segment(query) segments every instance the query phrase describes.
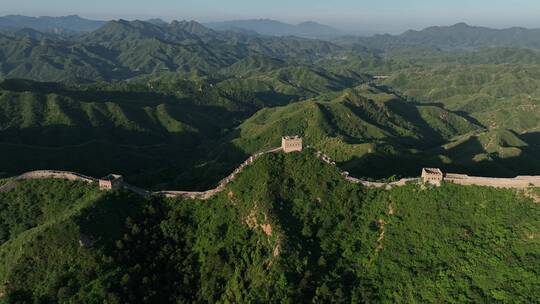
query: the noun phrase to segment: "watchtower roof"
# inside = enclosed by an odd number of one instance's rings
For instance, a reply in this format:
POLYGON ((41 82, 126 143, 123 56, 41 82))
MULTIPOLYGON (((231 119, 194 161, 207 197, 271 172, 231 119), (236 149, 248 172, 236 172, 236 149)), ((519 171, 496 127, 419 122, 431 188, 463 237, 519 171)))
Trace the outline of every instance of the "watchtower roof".
POLYGON ((441 175, 444 173, 438 168, 426 168, 422 169, 428 174, 432 174, 441 175))
POLYGON ((114 180, 121 179, 122 177, 122 175, 114 174, 110 174, 106 176, 101 178, 101 180, 113 181, 114 180))
POLYGON ((422 170, 423 174, 431 175, 444 176, 443 172, 438 168, 423 168, 422 170))
POLYGON ((292 136, 284 136, 283 139, 287 140, 300 139, 300 136, 296 135, 292 136))

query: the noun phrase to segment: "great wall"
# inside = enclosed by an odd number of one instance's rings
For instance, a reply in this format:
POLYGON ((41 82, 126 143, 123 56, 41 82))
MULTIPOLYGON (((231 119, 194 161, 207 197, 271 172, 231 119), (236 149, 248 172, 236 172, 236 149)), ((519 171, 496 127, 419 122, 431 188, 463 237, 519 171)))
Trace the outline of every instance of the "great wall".
POLYGON ((100 179, 73 172, 54 170, 39 170, 27 172, 12 178, 6 183, 0 187, 0 192, 6 192, 16 187, 20 182, 25 180, 46 179, 60 179, 74 181, 80 181, 90 183, 97 183, 100 190, 110 190, 124 188, 138 194, 145 196, 154 195, 173 198, 179 198, 200 199, 205 200, 224 190, 228 184, 234 180, 238 174, 244 170, 244 168, 250 165, 258 158, 265 154, 279 152, 284 150, 289 151, 283 147, 280 147, 257 153, 251 156, 241 164, 228 176, 221 180, 216 188, 201 192, 191 191, 179 191, 167 190, 154 192, 134 186, 124 182, 121 175, 111 174, 100 179))
MULTIPOLYGON (((298 152, 303 151, 302 138, 296 136, 292 137, 282 137, 282 146, 254 154, 237 167, 230 175, 221 180, 216 188, 201 192, 189 191, 177 191, 167 190, 154 192, 125 183, 121 175, 111 174, 100 179, 73 172, 53 170, 40 170, 27 172, 12 178, 0 187, 0 192, 6 192, 16 187, 20 181, 38 179, 60 179, 98 184, 100 190, 110 190, 124 188, 138 194, 145 196, 153 195, 172 198, 182 198, 206 200, 223 191, 227 185, 235 179, 238 174, 260 157, 266 154, 284 151, 284 153, 298 152)), ((389 189, 406 185, 410 183, 421 183, 440 186, 443 181, 460 185, 469 186, 474 185, 501 188, 526 189, 532 187, 540 187, 540 176, 518 176, 514 178, 502 178, 480 177, 450 173, 444 174, 439 168, 424 168, 420 177, 416 178, 406 178, 391 182, 373 182, 351 177, 348 172, 340 170, 329 156, 307 145, 306 148, 314 150, 316 157, 328 164, 336 167, 347 181, 367 187, 389 189)))

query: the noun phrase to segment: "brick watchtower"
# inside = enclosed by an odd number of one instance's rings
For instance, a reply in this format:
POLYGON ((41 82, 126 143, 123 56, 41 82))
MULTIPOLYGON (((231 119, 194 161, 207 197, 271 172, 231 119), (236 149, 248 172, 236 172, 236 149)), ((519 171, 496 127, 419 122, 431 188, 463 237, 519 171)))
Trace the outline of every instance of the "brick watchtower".
POLYGON ((282 148, 285 153, 294 152, 301 152, 302 150, 302 138, 298 136, 284 136, 286 137, 282 137, 282 148))
POLYGON ((111 174, 99 179, 99 186, 100 190, 112 190, 121 188, 123 184, 123 178, 121 175, 111 174))
POLYGON ((444 175, 442 171, 440 169, 436 168, 423 168, 421 177, 423 182, 426 183, 438 186, 440 186, 442 182, 444 179, 444 175))

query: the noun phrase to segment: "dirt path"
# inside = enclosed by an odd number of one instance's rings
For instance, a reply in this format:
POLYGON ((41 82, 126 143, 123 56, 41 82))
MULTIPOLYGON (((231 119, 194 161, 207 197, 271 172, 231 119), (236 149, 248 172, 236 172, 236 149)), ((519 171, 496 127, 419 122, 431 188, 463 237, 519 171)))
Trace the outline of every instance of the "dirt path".
POLYGON ((383 220, 384 219, 380 219, 377 221, 377 225, 379 230, 379 236, 376 242, 377 244, 375 251, 378 253, 378 252, 384 248, 385 227, 385 225, 388 223, 383 220))

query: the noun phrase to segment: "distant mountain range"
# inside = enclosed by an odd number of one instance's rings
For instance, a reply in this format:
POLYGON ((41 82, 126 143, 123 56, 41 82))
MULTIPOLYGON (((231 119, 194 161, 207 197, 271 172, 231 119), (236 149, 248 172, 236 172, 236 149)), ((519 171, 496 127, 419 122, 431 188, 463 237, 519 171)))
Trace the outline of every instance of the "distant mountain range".
MULTIPOLYGON (((262 35, 275 36, 294 36, 310 38, 326 38, 339 36, 345 34, 339 30, 329 26, 309 21, 294 25, 274 20, 264 19, 257 20, 242 20, 208 23, 203 25, 215 30, 250 32, 262 35)), ((32 17, 20 15, 7 15, 0 18, 0 30, 9 31, 15 31, 23 29, 31 29, 47 33, 54 33, 58 34, 67 33, 71 33, 90 32, 98 29, 108 21, 102 21, 86 19, 76 15, 57 17, 32 17)), ((159 18, 146 20, 146 21, 155 25, 165 26, 169 23, 159 18)))
MULTIPOLYGON (((195 34, 212 31, 229 32, 253 36, 261 35, 278 37, 291 36, 306 38, 329 40, 339 45, 354 45, 383 50, 393 49, 414 46, 418 46, 443 49, 447 50, 456 49, 496 48, 498 47, 540 49, 540 29, 530 29, 519 27, 503 29, 496 29, 459 23, 451 26, 433 26, 419 31, 409 30, 399 35, 381 34, 368 37, 362 37, 351 35, 347 36, 345 32, 330 26, 310 21, 297 24, 291 24, 269 19, 251 19, 208 23, 202 24, 193 21, 189 23, 200 31, 195 34)), ((33 17, 17 15, 0 16, 0 32, 6 32, 12 35, 28 37, 33 39, 52 38, 45 34, 76 34, 93 32, 106 25, 107 21, 90 20, 75 15, 59 17, 33 17)), ((167 28, 178 21, 170 23, 160 19, 149 19, 144 22, 160 27, 167 28)))
POLYGON ((175 21, 158 26, 155 22, 117 20, 108 22, 95 31, 72 36, 60 37, 59 35, 43 34, 31 29, 24 29, 0 35, 0 78, 25 78, 37 80, 77 82, 89 82, 105 80, 125 79, 147 74, 170 72, 181 74, 212 74, 241 60, 254 55, 261 55, 282 60, 297 62, 308 62, 329 57, 342 48, 329 42, 296 37, 274 37, 232 32, 223 32, 215 31, 193 21, 175 21))
MULTIPOLYGON (((40 18, 24 17, 19 20, 34 20, 30 23, 18 22, 22 29, 5 30, 0 35, 0 79, 15 78, 26 78, 40 81, 85 82, 120 80, 151 74, 174 73, 181 75, 214 75, 221 70, 252 56, 264 57, 262 67, 273 59, 281 60, 288 64, 292 62, 298 63, 313 64, 320 60, 330 60, 330 64, 339 63, 341 58, 361 57, 362 72, 372 63, 380 61, 382 54, 420 60, 440 60, 440 50, 453 49, 474 50, 493 47, 512 47, 515 51, 505 52, 499 49, 491 52, 489 61, 504 62, 537 62, 538 56, 536 51, 527 52, 523 49, 540 49, 540 30, 518 28, 498 30, 461 24, 448 27, 434 27, 419 31, 408 31, 401 35, 378 35, 371 37, 334 37, 325 41, 285 35, 281 36, 262 35, 248 30, 215 30, 194 21, 175 21, 168 23, 162 20, 134 21, 118 20, 106 22, 96 30, 85 32, 93 22, 75 16, 58 18, 48 23, 59 25, 57 32, 70 34, 56 34, 42 22, 41 28, 50 29, 42 31, 22 26, 27 25, 38 27, 40 18), (523 48, 519 53, 516 48, 523 48)), ((462 56, 454 59, 479 62, 479 56, 468 59, 462 56)), ((310 23, 294 27, 315 28, 320 26, 310 23)), ((0 17, 4 21, 12 17, 0 17)), ((272 25, 273 21, 262 21, 272 25)), ((352 61, 345 61, 348 66, 352 61)))
POLYGON ((28 28, 43 32, 54 33, 58 34, 68 32, 88 32, 93 31, 104 25, 107 22, 103 21, 91 20, 82 18, 76 15, 57 17, 33 17, 18 15, 10 15, 6 16, 0 17, 0 30, 16 30, 28 28))
POLYGON ((465 23, 459 23, 451 26, 439 26, 429 27, 423 30, 418 31, 410 30, 398 35, 377 35, 370 37, 342 37, 337 40, 342 43, 356 43, 374 48, 382 49, 397 48, 407 46, 417 46, 432 47, 444 49, 465 49, 486 48, 503 47, 540 49, 540 29, 529 29, 520 27, 516 27, 505 29, 495 29, 477 26, 471 26, 465 23))
POLYGON ((311 21, 300 23, 296 25, 286 23, 274 20, 266 19, 253 19, 249 20, 243 20, 216 22, 203 24, 206 26, 216 30, 245 31, 255 32, 262 35, 279 36, 295 36, 311 38, 326 38, 340 36, 344 34, 342 31, 332 27, 311 21))

